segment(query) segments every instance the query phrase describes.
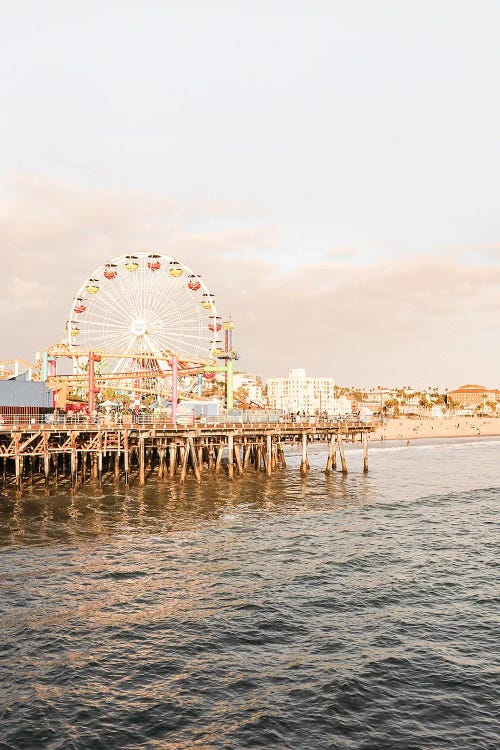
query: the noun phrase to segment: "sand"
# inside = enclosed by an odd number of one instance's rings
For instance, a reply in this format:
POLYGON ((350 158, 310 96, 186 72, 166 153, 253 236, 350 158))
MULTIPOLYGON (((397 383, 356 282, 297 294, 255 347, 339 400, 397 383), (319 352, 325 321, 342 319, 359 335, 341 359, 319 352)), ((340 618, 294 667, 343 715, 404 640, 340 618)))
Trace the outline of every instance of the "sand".
POLYGON ((387 420, 383 426, 377 427, 376 431, 369 436, 372 441, 381 439, 392 440, 410 440, 428 438, 495 436, 500 436, 500 417, 449 417, 441 419, 420 418, 414 419, 402 417, 387 420))

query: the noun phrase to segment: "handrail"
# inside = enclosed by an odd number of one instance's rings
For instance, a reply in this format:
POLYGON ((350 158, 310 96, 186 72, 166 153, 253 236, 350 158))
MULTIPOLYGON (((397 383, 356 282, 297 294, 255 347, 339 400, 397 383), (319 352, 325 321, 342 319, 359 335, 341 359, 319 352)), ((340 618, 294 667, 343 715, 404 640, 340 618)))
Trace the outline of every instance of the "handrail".
POLYGON ((319 419, 307 418, 297 421, 293 421, 281 419, 277 421, 267 420, 238 421, 227 417, 213 417, 209 420, 204 418, 182 417, 177 419, 175 425, 172 420, 159 417, 139 420, 114 420, 100 419, 93 421, 86 417, 63 417, 53 421, 41 422, 37 420, 23 418, 16 420, 11 417, 0 422, 0 431, 7 431, 13 429, 28 431, 48 429, 52 430, 77 428, 94 430, 99 429, 139 429, 144 428, 169 429, 182 430, 187 428, 214 429, 262 429, 281 428, 289 431, 294 429, 298 430, 320 428, 345 429, 378 426, 378 420, 363 422, 358 419, 352 419, 348 421, 340 419, 319 419))

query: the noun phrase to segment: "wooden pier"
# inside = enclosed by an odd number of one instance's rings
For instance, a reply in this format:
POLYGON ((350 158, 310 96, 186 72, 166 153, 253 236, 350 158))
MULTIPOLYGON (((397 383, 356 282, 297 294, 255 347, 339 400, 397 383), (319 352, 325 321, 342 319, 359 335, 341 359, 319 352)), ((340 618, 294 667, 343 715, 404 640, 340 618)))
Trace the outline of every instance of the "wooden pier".
POLYGON ((187 427, 161 424, 125 426, 119 425, 110 426, 86 424, 60 427, 56 425, 20 425, 0 428, 0 480, 3 487, 14 487, 17 494, 21 494, 25 485, 41 485, 47 495, 53 485, 64 481, 73 493, 88 482, 95 482, 100 488, 104 483, 123 482, 128 489, 132 483, 144 486, 147 478, 152 475, 158 479, 185 482, 191 472, 199 483, 204 473, 225 474, 230 480, 251 470, 270 478, 276 470, 286 468, 285 446, 295 446, 301 450, 300 472, 304 475, 310 470, 308 445, 322 443, 328 446, 325 474, 337 470, 337 453, 342 473, 348 472, 344 449, 345 440, 363 444, 363 471, 368 472, 368 436, 374 427, 357 423, 341 424, 336 422, 312 424, 245 424, 199 425, 187 427))

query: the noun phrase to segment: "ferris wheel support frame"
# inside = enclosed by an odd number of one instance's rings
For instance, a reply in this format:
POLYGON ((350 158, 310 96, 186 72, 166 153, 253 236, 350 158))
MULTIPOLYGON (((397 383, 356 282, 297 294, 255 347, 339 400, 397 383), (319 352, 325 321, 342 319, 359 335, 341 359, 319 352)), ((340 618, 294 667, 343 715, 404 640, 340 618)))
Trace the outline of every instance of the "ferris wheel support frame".
POLYGON ((178 390, 178 358, 174 355, 170 361, 172 374, 172 419, 174 426, 176 423, 177 412, 178 390))
POLYGON ((88 414, 91 420, 93 417, 95 402, 95 396, 99 389, 96 390, 95 383, 95 369, 94 367, 95 363, 101 361, 101 356, 96 354, 92 351, 90 351, 88 357, 89 370, 88 375, 88 414))

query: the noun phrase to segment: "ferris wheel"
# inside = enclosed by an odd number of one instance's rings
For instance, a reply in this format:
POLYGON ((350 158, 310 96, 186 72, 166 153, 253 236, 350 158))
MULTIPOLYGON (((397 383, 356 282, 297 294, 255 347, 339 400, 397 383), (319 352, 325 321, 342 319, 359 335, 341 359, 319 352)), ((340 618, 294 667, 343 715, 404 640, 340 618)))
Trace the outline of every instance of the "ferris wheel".
POLYGON ((210 359, 218 344, 216 335, 221 327, 216 311, 214 298, 198 275, 178 260, 163 254, 139 252, 133 255, 123 255, 115 258, 93 271, 80 287, 73 302, 67 323, 66 334, 70 349, 81 354, 91 351, 102 352, 105 358, 106 371, 117 374, 138 371, 152 371, 159 374, 169 369, 168 357, 174 355, 186 363, 210 359))

